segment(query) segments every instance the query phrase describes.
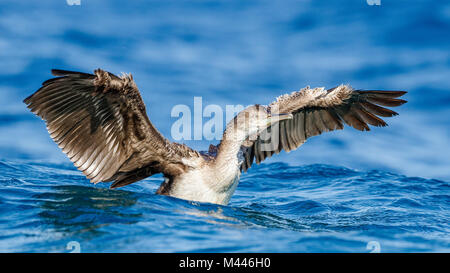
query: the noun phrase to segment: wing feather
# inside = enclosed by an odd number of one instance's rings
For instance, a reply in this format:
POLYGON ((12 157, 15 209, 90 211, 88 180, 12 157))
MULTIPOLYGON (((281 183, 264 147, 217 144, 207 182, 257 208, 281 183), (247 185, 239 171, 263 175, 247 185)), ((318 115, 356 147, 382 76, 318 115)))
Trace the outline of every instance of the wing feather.
POLYGON ((284 120, 267 129, 264 133, 275 131, 274 126, 279 126, 279 133, 276 138, 271 138, 278 143, 272 146, 277 147, 274 151, 268 151, 261 153, 261 138, 257 137, 252 143, 246 145, 241 148, 246 159, 241 167, 241 171, 247 171, 253 163, 253 159, 252 155, 255 155, 255 162, 258 164, 275 153, 279 153, 282 149, 288 152, 301 146, 310 137, 330 131, 343 129, 344 123, 361 131, 370 131, 369 125, 382 127, 388 125, 379 117, 391 117, 397 115, 397 113, 381 106, 388 106, 392 107, 399 106, 407 101, 397 98, 405 95, 405 91, 361 90, 355 90, 349 86, 342 85, 328 90, 321 88, 311 89, 307 87, 297 92, 280 96, 276 101, 269 105, 269 109, 274 113, 289 113, 293 114, 293 119, 289 120, 284 120))
POLYGON ((114 187, 131 183, 144 178, 149 175, 160 172, 170 176, 175 175, 187 168, 182 162, 183 158, 195 156, 200 157, 197 153, 186 146, 173 143, 164 138, 150 122, 145 111, 145 107, 137 87, 131 75, 125 75, 120 77, 97 68, 94 74, 60 70, 52 70, 53 75, 58 76, 44 82, 39 90, 24 100, 31 111, 45 120, 49 134, 62 150, 80 171, 82 171, 91 182, 114 181, 114 187), (125 183, 120 179, 127 179, 125 183))

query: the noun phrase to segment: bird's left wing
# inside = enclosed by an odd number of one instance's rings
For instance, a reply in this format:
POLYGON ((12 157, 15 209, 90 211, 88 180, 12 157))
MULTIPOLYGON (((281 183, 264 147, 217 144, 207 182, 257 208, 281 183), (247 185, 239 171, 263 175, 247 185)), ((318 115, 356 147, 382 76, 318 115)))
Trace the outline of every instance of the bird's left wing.
POLYGON ((265 159, 284 150, 288 152, 299 147, 309 138, 324 132, 342 129, 344 123, 361 131, 370 131, 369 124, 373 126, 384 126, 388 125, 379 117, 392 117, 398 113, 380 106, 399 106, 407 101, 397 98, 407 93, 403 91, 386 91, 372 90, 368 91, 356 90, 347 85, 343 85, 327 90, 320 88, 311 89, 307 87, 299 91, 280 96, 277 100, 269 105, 269 110, 273 113, 293 113, 293 118, 276 123, 261 133, 249 137, 241 148, 242 158, 241 170, 246 171, 250 168, 254 161, 258 164, 265 159))
POLYGON ((119 77, 98 68, 94 74, 59 70, 52 70, 53 74, 58 77, 45 81, 39 90, 24 100, 32 112, 44 119, 47 125, 47 130, 52 138, 80 171, 82 171, 91 182, 114 182, 111 187, 120 187, 137 181, 156 173, 163 173, 168 177, 176 175, 188 167, 183 162, 184 158, 199 157, 198 153, 183 145, 171 142, 164 138, 148 119, 143 101, 135 83, 130 74, 119 77))

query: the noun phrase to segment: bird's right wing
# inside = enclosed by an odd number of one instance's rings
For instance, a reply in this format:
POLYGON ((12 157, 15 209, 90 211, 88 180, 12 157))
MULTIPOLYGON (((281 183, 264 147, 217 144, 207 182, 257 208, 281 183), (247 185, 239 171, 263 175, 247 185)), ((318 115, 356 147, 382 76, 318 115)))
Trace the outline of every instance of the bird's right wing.
POLYGON ((143 101, 131 75, 118 76, 99 69, 94 74, 57 70, 52 70, 53 74, 58 77, 45 81, 40 89, 24 100, 33 113, 41 117, 46 122, 48 132, 52 138, 80 171, 82 171, 91 182, 105 182, 114 181, 111 187, 120 187, 137 181, 153 174, 161 172, 170 177, 179 173, 188 167, 183 164, 184 158, 198 157, 198 153, 183 145, 173 143, 164 138, 148 119, 143 101))
POLYGON ((356 90, 347 85, 343 85, 327 90, 320 88, 311 89, 307 87, 299 91, 278 97, 276 101, 270 104, 269 108, 272 113, 293 113, 293 119, 285 120, 275 124, 259 134, 250 136, 241 148, 243 160, 240 170, 245 171, 252 166, 254 160, 258 164, 265 159, 284 150, 288 152, 298 148, 309 138, 324 132, 342 129, 344 123, 361 131, 370 131, 369 124, 373 126, 384 126, 388 125, 378 116, 385 117, 397 116, 397 113, 381 106, 399 106, 407 101, 396 98, 405 95, 405 91, 386 91, 372 90, 368 91, 356 90))

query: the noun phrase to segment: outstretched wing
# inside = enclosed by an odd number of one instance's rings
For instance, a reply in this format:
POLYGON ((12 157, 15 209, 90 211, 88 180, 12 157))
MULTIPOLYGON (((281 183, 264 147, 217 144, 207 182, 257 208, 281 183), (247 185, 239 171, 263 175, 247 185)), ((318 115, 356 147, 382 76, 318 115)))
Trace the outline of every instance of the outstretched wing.
POLYGON ((243 159, 240 170, 245 171, 252 166, 254 160, 258 164, 265 159, 284 150, 288 152, 299 147, 310 137, 329 131, 343 129, 344 123, 361 131, 370 131, 369 125, 382 127, 387 125, 380 117, 392 117, 398 113, 380 106, 399 106, 407 101, 397 98, 407 93, 403 91, 369 91, 353 90, 350 86, 343 85, 327 90, 320 88, 311 89, 307 87, 299 91, 278 97, 276 101, 269 105, 269 110, 273 113, 293 113, 293 119, 285 120, 273 125, 258 135, 250 136, 241 148, 243 159), (272 137, 267 141, 261 136, 268 135, 272 137))
POLYGON ((161 135, 148 119, 143 101, 131 75, 116 76, 108 72, 96 69, 94 75, 85 73, 57 70, 52 70, 53 75, 58 77, 47 80, 39 90, 24 100, 33 113, 41 117, 46 122, 48 132, 52 138, 80 171, 82 171, 91 182, 102 182, 115 181, 111 187, 120 187, 137 181, 160 171, 169 177, 183 171, 186 166, 181 162, 184 157, 197 156, 196 152, 185 146, 170 142, 161 135))

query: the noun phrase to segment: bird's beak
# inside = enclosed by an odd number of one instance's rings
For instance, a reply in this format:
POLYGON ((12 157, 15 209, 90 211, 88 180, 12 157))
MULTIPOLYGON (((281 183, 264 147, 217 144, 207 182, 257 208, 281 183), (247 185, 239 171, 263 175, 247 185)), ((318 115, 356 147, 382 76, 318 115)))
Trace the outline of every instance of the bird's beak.
POLYGON ((293 115, 289 113, 282 113, 280 114, 274 114, 270 115, 269 119, 268 120, 269 125, 273 124, 280 121, 288 119, 292 119, 293 117, 293 115))

